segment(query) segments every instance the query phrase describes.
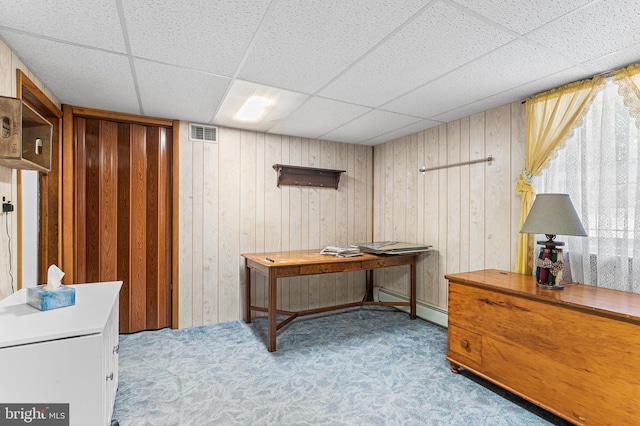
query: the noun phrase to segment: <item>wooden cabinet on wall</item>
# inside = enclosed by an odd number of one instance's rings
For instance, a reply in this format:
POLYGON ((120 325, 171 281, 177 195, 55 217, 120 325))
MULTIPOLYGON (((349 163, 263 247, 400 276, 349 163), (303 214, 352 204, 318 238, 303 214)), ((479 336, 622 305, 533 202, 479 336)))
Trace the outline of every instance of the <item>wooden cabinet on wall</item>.
POLYGON ((43 117, 20 99, 5 97, 0 96, 0 165, 12 168, 48 172, 51 168, 51 143, 53 126, 43 117))
POLYGON ((455 373, 462 367, 576 424, 611 425, 637 424, 640 414, 640 295, 579 284, 565 284, 565 290, 547 290, 537 288, 534 277, 496 270, 487 270, 445 276, 449 281, 449 320, 447 357, 455 373))

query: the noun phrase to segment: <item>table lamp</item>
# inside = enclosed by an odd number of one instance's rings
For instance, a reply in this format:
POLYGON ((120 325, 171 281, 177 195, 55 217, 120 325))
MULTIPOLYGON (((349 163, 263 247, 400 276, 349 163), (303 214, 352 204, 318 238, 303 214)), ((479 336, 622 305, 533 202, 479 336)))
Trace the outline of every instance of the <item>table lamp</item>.
POLYGON ((554 240, 557 235, 587 236, 586 232, 568 194, 538 194, 528 215, 520 231, 522 233, 545 234, 547 241, 537 241, 537 244, 543 245, 536 260, 536 279, 539 287, 547 289, 563 289, 564 285, 560 283, 563 269, 562 250, 559 246, 564 246, 564 242, 559 242, 554 240))

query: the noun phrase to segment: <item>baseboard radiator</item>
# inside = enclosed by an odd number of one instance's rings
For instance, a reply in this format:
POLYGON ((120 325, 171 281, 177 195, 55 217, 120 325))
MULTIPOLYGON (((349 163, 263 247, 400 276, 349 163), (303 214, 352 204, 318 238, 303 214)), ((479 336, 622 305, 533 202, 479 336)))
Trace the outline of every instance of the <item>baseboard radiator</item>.
MULTIPOLYGON (((439 307, 418 301, 416 305, 416 313, 418 317, 441 326, 447 327, 448 321, 448 315, 447 311, 439 307)), ((374 287, 374 301, 393 302, 408 302, 409 298, 405 295, 399 294, 390 290, 379 287, 374 287)), ((409 307, 403 306, 396 308, 409 313, 409 307)))

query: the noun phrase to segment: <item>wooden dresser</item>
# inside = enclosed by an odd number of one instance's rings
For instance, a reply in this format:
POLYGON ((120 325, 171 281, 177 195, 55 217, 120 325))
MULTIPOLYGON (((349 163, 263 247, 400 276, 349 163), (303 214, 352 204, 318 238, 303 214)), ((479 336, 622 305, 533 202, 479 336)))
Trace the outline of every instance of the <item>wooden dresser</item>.
POLYGON ((627 425, 640 423, 640 295, 579 284, 565 284, 565 290, 547 290, 536 288, 535 277, 497 270, 484 270, 444 276, 449 280, 448 309, 448 340, 447 357, 455 374, 462 367, 576 424, 595 425, 627 425))

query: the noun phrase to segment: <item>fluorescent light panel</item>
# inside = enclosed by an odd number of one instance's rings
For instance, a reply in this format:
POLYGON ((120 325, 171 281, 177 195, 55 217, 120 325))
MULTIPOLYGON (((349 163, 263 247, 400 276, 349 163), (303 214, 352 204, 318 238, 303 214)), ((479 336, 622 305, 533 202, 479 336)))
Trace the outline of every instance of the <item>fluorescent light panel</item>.
POLYGON ((281 89, 236 79, 234 80, 213 121, 217 125, 233 127, 266 132, 281 120, 289 115, 307 99, 309 95, 281 89))
POLYGON ((265 97, 261 96, 250 96, 246 101, 235 116, 236 119, 242 121, 257 121, 263 117, 268 110, 268 108, 273 102, 269 99, 265 97))

